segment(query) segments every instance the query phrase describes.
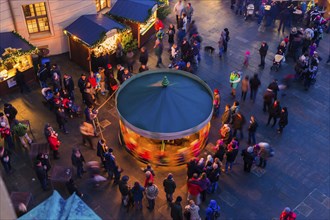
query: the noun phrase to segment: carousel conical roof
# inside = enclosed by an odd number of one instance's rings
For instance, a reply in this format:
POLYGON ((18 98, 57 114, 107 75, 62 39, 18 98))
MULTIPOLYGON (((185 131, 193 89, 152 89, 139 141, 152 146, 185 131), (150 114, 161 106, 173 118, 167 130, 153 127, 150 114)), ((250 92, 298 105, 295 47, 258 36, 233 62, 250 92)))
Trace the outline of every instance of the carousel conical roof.
POLYGON ((213 107, 212 103, 213 99, 213 93, 206 83, 196 76, 183 71, 173 70, 164 70, 149 71, 135 75, 123 83, 117 93, 116 99, 117 105, 117 110, 122 121, 128 128, 141 135, 149 138, 167 140, 181 138, 196 132, 205 126, 210 120, 212 115, 213 107))

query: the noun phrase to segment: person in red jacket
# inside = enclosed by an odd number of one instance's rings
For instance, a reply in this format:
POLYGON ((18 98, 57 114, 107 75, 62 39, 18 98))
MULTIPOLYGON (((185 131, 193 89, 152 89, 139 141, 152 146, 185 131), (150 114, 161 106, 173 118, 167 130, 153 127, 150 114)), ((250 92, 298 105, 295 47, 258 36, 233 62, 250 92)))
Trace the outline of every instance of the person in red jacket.
POLYGON ((146 177, 144 184, 144 187, 147 187, 149 182, 150 182, 154 183, 154 177, 150 171, 146 171, 145 173, 146 177))
POLYGON ((156 32, 158 32, 160 28, 164 29, 164 26, 162 22, 159 18, 156 18, 155 25, 154 25, 156 32))
POLYGON ((280 216, 280 220, 295 220, 297 216, 296 213, 295 213, 292 211, 291 210, 289 207, 286 207, 282 212, 280 216))
POLYGON ((196 173, 194 173, 192 178, 188 180, 187 186, 188 188, 188 198, 189 200, 193 200, 195 203, 195 204, 199 205, 200 203, 200 201, 199 196, 202 191, 202 187, 201 189, 198 178, 198 174, 196 173))
POLYGON ((54 159, 59 159, 59 153, 58 151, 61 143, 58 139, 57 133, 51 133, 51 134, 48 138, 48 142, 50 147, 53 151, 53 155, 54 159))
POLYGON ((90 82, 91 86, 95 89, 97 85, 95 74, 94 74, 91 70, 90 75, 88 78, 88 82, 90 82))

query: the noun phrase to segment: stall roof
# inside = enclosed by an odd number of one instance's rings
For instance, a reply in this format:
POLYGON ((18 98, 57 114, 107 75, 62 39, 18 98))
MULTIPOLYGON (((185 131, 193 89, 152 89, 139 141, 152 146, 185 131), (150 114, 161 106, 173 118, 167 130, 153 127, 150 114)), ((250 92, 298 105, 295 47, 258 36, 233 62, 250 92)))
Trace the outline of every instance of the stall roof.
POLYGON ((0 55, 2 55, 5 51, 5 49, 10 47, 13 48, 17 48, 15 49, 21 48, 23 52, 24 51, 28 51, 34 48, 30 45, 19 37, 18 35, 13 33, 14 32, 2 32, 4 33, 0 33, 0 55))
POLYGON ((146 21, 149 17, 150 16, 150 12, 149 11, 157 4, 156 1, 150 0, 118 0, 113 6, 109 12, 110 15, 121 17, 134 21, 140 22, 142 23, 146 21))
POLYGON ((64 29, 67 31, 71 34, 77 37, 90 46, 91 46, 100 39, 102 33, 107 32, 113 29, 125 29, 126 27, 122 24, 119 23, 108 17, 101 14, 91 14, 89 15, 83 15, 81 16, 71 24, 67 27, 64 29))
POLYGON ((211 119, 213 107, 213 93, 206 83, 196 76, 192 74, 183 71, 163 69, 164 70, 153 70, 138 74, 125 81, 121 86, 116 95, 117 110, 121 120, 126 126, 135 132, 145 137, 161 140, 170 140, 184 137, 198 131, 206 125, 211 119), (169 84, 166 88, 162 86, 162 81, 165 75, 168 78, 169 84))
POLYGON ((64 200, 58 192, 54 189, 52 196, 51 196, 30 211, 19 218, 20 220, 43 219, 56 219, 60 220, 64 219, 71 220, 79 219, 88 220, 101 220, 101 218, 81 199, 75 194, 71 195, 67 200, 64 200))

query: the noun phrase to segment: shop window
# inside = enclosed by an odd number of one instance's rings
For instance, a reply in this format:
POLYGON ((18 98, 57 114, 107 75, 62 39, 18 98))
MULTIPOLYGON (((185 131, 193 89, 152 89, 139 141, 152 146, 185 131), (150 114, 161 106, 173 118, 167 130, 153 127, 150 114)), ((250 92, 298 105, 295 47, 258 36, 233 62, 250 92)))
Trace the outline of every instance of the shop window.
POLYGON ((104 9, 105 8, 109 7, 110 5, 110 1, 108 0, 95 0, 96 8, 98 12, 104 9))
POLYGON ((29 34, 49 31, 50 30, 48 18, 47 13, 46 6, 47 5, 43 2, 34 4, 27 5, 23 5, 23 10, 29 34))

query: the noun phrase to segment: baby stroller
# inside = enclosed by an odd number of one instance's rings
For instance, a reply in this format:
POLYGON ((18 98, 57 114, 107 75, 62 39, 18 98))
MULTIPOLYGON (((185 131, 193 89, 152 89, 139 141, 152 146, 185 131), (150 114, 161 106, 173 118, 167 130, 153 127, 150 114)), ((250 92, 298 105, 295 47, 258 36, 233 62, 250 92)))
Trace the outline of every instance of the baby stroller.
POLYGON ((279 69, 281 65, 282 59, 283 61, 284 56, 280 54, 276 54, 273 61, 273 66, 272 64, 271 70, 273 70, 277 72, 279 69))
POLYGON ((74 104, 73 101, 68 98, 63 98, 62 103, 62 105, 69 116, 71 118, 75 117, 73 116, 80 117, 81 115, 81 110, 80 106, 74 104))
POLYGON ((54 106, 54 102, 53 97, 54 99, 54 94, 52 90, 50 89, 52 88, 46 87, 42 89, 41 92, 45 100, 44 102, 43 100, 43 104, 48 106, 50 110, 52 110, 54 106))
POLYGON ((254 5, 252 4, 248 4, 246 8, 245 21, 249 18, 247 17, 249 17, 253 18, 254 12, 254 5))

